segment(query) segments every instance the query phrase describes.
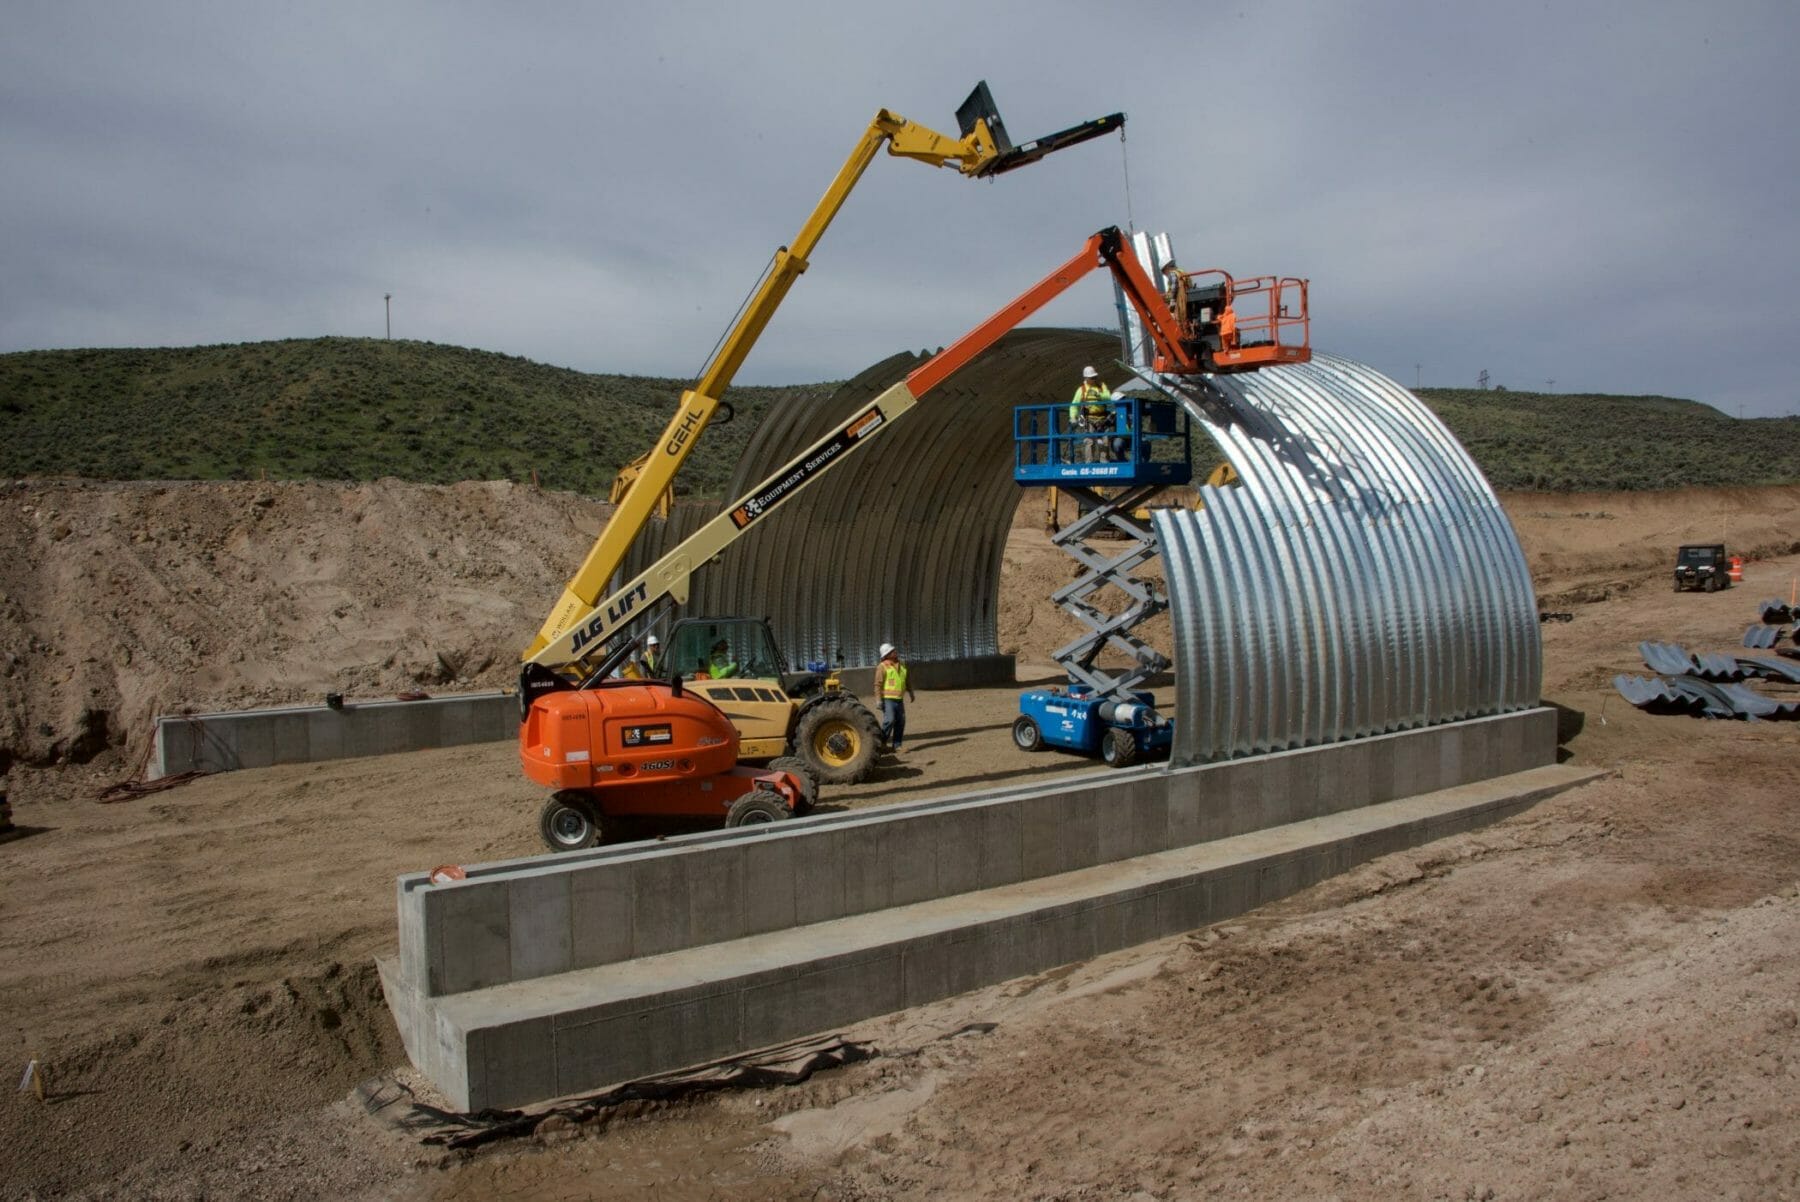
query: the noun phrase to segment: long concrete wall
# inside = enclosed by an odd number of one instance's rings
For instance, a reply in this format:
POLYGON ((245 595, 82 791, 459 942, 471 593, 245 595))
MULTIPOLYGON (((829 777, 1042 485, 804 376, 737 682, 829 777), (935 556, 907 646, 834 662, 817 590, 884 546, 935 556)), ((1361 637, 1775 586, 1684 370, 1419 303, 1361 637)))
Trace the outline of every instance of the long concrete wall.
MULTIPOLYGON (((517 696, 509 691, 436 697, 415 701, 347 702, 340 710, 319 705, 157 716, 148 779, 191 771, 212 772, 397 753, 516 738, 519 720, 517 696)), ((1013 683, 1015 676, 1014 656, 992 655, 913 663, 911 681, 916 689, 960 689, 1013 683)), ((841 675, 846 689, 865 697, 872 695, 872 667, 847 668, 841 675)))
POLYGON ((157 717, 149 779, 190 771, 213 772, 403 752, 515 738, 520 720, 517 697, 509 693, 494 692, 403 701, 350 702, 338 710, 322 705, 157 717))
POLYGON ((1242 914, 1370 859, 1498 820, 1598 773, 1555 766, 1046 878, 432 1000, 407 990, 394 961, 381 962, 383 981, 413 1061, 463 1110, 529 1104, 713 1060, 1080 960, 1242 914))
POLYGON ((1029 880, 1498 776, 1555 761, 1555 711, 1541 710, 1172 771, 1152 766, 1131 773, 1102 769, 1057 782, 941 800, 821 815, 782 824, 757 838, 733 831, 476 866, 461 883, 434 887, 425 873, 402 876, 397 883, 402 971, 427 996, 450 994, 1029 880))
MULTIPOLYGON (((766 1042, 767 1024, 735 1014, 726 1043, 696 1057, 695 1024, 712 1030, 705 999, 767 987, 780 994, 833 969, 809 952, 791 965, 779 957, 816 945, 841 924, 850 964, 890 963, 915 934, 888 930, 889 917, 954 900, 934 939, 1000 946, 1009 923, 1031 923, 1029 898, 1051 899, 1082 873, 1149 863, 1157 857, 1345 815, 1552 765, 1556 752, 1554 710, 1537 710, 1179 770, 1098 771, 1056 784, 813 817, 784 824, 471 867, 465 881, 433 886, 423 873, 398 880, 400 956, 383 965, 384 982, 412 1060, 462 1106, 510 1105, 683 1064, 766 1042), (608 1052, 628 1013, 644 1060, 608 1052), (650 980, 690 983, 693 998, 644 994, 650 980), (718 975, 733 964, 744 970, 735 986, 718 975), (981 918, 995 905, 1012 918, 981 918)), ((939 996, 927 980, 952 993, 1026 970, 1000 952, 927 973, 919 946, 904 956, 913 985, 895 996, 887 969, 867 979, 852 971, 839 992, 798 1012, 811 1030, 939 996)), ((1104 887, 1061 918, 1081 929, 1043 945, 1074 960, 1165 928, 1138 920, 1110 925, 1129 893, 1136 884, 1104 887)), ((1358 847, 1391 850, 1393 838, 1425 837, 1429 822, 1408 834, 1376 836, 1376 825, 1330 854, 1288 850, 1327 875, 1358 847)), ((1444 813, 1485 813, 1501 803, 1491 798, 1450 804, 1444 813)), ((1197 878, 1166 889, 1214 889, 1197 878)), ((1178 864, 1170 881, 1194 875, 1178 864)), ((1260 884, 1245 897, 1268 899, 1260 884)))

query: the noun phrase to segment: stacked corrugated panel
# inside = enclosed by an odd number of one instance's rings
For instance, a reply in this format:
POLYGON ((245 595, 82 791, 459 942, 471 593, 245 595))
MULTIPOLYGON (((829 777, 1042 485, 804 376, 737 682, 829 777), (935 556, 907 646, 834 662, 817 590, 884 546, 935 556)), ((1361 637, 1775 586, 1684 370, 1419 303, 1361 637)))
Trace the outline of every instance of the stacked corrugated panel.
POLYGON ((1177 707, 1173 763, 1189 764, 1323 743, 1525 708, 1537 703, 1541 681, 1541 648, 1533 588, 1520 545, 1492 490, 1460 444, 1416 397, 1370 368, 1318 354, 1311 363, 1197 381, 1145 375, 1182 401, 1239 472, 1240 487, 1201 489, 1201 511, 1159 510, 1154 516, 1167 567, 1176 642, 1177 707))
POLYGON ((1783 627, 1776 625, 1761 624, 1748 627, 1743 638, 1743 645, 1753 649, 1772 649, 1779 643, 1784 633, 1783 627))

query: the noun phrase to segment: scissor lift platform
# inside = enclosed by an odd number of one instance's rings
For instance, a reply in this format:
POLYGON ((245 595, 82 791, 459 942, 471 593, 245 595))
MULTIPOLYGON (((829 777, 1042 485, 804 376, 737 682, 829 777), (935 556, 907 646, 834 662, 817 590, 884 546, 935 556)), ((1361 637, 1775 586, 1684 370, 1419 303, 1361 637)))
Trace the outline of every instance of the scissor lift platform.
POLYGON ((1015 480, 1022 485, 1051 486, 1090 484, 1106 486, 1181 485, 1192 479, 1188 459, 1188 433, 1182 413, 1174 401, 1131 394, 1107 400, 1109 416, 1100 429, 1076 428, 1069 418, 1067 404, 1015 407, 1015 480))
POLYGON ((1070 690, 1024 694, 1014 738, 1022 748, 1049 744, 1098 755, 1121 765, 1168 749, 1168 727, 1136 687, 1169 667, 1170 660, 1132 633, 1138 625, 1168 608, 1166 591, 1133 575, 1135 569, 1161 553, 1153 529, 1137 513, 1167 487, 1190 482, 1186 419, 1173 401, 1129 394, 1109 400, 1109 416, 1098 428, 1072 428, 1067 405, 1022 406, 1015 409, 1015 480, 1023 485, 1055 486, 1077 499, 1081 516, 1053 535, 1052 541, 1083 566, 1080 576, 1054 593, 1051 600, 1088 628, 1085 634, 1052 654, 1069 676, 1070 690), (1131 664, 1120 672, 1095 663, 1108 645, 1128 655, 1131 664), (1110 585, 1127 599, 1126 608, 1114 614, 1099 607, 1099 593, 1110 585), (1046 714, 1067 714, 1078 706, 1083 721, 1048 720, 1046 714), (1104 533, 1112 538, 1102 546, 1088 543, 1104 533))

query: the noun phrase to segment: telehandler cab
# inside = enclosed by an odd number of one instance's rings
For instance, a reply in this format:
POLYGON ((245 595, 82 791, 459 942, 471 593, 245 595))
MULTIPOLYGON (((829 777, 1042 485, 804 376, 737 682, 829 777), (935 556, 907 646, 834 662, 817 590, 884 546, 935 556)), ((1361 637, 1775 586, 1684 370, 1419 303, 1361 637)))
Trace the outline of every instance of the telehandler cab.
POLYGON ((814 784, 859 784, 873 770, 880 743, 879 721, 856 697, 843 691, 838 676, 824 664, 812 664, 802 671, 791 671, 766 619, 694 617, 678 620, 665 638, 667 671, 683 676, 692 691, 708 699, 730 718, 740 737, 739 760, 806 773, 814 784), (731 674, 715 677, 711 649, 721 641, 727 644, 731 674))

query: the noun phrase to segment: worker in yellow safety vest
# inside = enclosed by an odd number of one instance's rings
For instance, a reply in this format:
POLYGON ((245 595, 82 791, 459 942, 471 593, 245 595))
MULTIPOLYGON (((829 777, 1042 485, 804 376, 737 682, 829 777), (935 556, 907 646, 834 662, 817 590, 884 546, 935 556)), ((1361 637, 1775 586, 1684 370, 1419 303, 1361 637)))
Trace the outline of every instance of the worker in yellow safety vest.
POLYGON ((732 678, 738 676, 738 665, 731 657, 728 641, 721 637, 711 647, 709 657, 704 666, 705 677, 716 680, 732 678))
POLYGON ((892 644, 883 642, 879 649, 879 661, 875 669, 875 680, 880 700, 883 720, 881 729, 884 743, 896 754, 900 751, 905 731, 905 700, 913 699, 913 693, 908 682, 908 668, 900 661, 897 650, 892 644))
POLYGON ((1068 427, 1070 431, 1088 435, 1080 440, 1079 459, 1085 462, 1095 462, 1106 458, 1104 439, 1098 436, 1109 428, 1112 411, 1112 395, 1108 386, 1099 380, 1097 370, 1090 364, 1083 369, 1082 380, 1068 405, 1068 427))
POLYGON ((646 638, 642 654, 637 663, 639 675, 646 679, 661 679, 665 673, 659 638, 652 633, 646 638))

